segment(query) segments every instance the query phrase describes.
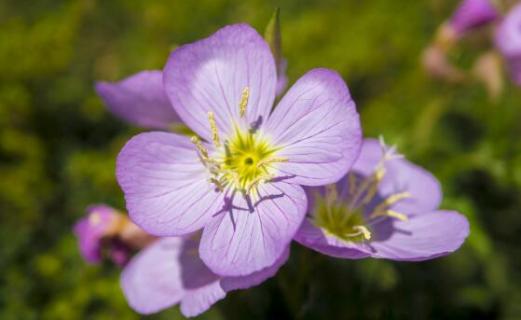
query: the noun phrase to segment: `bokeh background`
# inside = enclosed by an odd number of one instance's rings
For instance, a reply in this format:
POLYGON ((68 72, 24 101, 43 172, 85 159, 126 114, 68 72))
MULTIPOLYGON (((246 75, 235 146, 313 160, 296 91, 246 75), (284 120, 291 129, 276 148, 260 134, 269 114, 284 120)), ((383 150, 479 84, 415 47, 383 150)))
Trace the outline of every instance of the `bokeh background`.
MULTIPOLYGON (((383 135, 411 159, 430 170, 441 180, 445 194, 443 207, 462 211, 471 222, 471 234, 461 250, 451 256, 424 263, 402 263, 372 260, 355 261, 332 259, 293 244, 290 261, 275 278, 254 289, 233 292, 200 318, 211 319, 521 319, 521 89, 507 83, 497 101, 490 100, 482 84, 473 81, 452 85, 429 78, 420 66, 421 51, 431 41, 437 27, 448 17, 458 2, 449 0, 251 1, 205 0, 193 1, 0 0, 0 319, 140 319, 127 305, 118 285, 119 268, 107 263, 93 267, 81 260, 71 228, 88 204, 104 202, 123 210, 124 202, 114 176, 115 156, 127 139, 141 130, 119 121, 108 112, 92 88, 96 80, 117 80, 141 70, 162 68, 172 47, 207 36, 226 24, 246 21, 262 32, 276 7, 281 9, 283 52, 288 61, 288 72, 291 83, 310 68, 321 66, 336 69, 344 76, 361 113, 365 135, 383 135)), ((463 41, 450 59, 464 68, 471 65, 478 53, 490 46, 490 35, 486 30, 463 41)), ((174 308, 148 319, 180 319, 180 312, 174 308)))

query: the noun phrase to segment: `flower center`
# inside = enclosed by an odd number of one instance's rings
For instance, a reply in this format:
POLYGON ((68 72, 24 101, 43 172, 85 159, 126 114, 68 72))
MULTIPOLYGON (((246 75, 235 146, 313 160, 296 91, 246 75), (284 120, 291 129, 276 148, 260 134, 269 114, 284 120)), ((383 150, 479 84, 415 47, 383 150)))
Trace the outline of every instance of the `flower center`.
MULTIPOLYGON (((195 136, 191 138, 198 151, 200 160, 209 172, 209 181, 214 184, 219 191, 224 191, 228 189, 237 190, 245 194, 249 194, 253 191, 255 191, 257 186, 272 179, 275 171, 274 164, 280 162, 286 161, 286 159, 275 156, 279 149, 271 144, 267 138, 258 130, 249 129, 245 130, 236 125, 234 127, 233 132, 230 137, 221 142, 221 141, 213 112, 208 112, 208 119, 212 135, 213 144, 215 148, 210 154, 199 138, 195 136)), ((245 116, 249 93, 247 86, 243 91, 239 107, 239 113, 241 118, 245 116)))
POLYGON ((315 194, 316 203, 315 208, 315 214, 312 222, 327 233, 347 242, 362 242, 370 240, 372 236, 372 226, 389 218, 393 218, 404 221, 407 220, 407 215, 391 210, 391 206, 404 199, 410 198, 410 193, 406 192, 395 193, 386 198, 382 201, 375 205, 375 201, 378 191, 378 186, 385 174, 384 162, 399 157, 394 152, 393 148, 388 149, 382 141, 382 147, 384 150, 384 154, 382 158, 371 175, 366 177, 362 177, 353 173, 348 174, 347 181, 345 196, 339 198, 336 184, 326 186, 324 195, 315 194))

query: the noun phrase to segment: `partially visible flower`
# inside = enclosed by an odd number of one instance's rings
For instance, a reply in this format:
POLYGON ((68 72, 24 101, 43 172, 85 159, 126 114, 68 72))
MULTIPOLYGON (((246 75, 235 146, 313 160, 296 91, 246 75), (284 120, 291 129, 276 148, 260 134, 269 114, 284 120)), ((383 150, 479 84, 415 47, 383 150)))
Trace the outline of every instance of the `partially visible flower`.
POLYGON ((273 276, 286 261, 290 252, 286 249, 280 258, 271 266, 248 276, 236 277, 225 277, 217 275, 208 269, 198 256, 198 240, 193 238, 169 237, 171 238, 162 238, 136 255, 124 269, 121 278, 121 286, 130 306, 139 313, 146 314, 154 313, 178 304, 184 316, 190 317, 198 315, 210 308, 214 303, 224 298, 227 292, 238 289, 245 289, 256 285, 273 276))
POLYGON ((117 179, 125 194, 127 208, 133 221, 149 233, 159 236, 174 236, 185 235, 204 228, 199 249, 201 258, 213 272, 228 276, 247 275, 270 266, 281 256, 294 236, 304 217, 308 201, 301 185, 316 186, 336 182, 347 172, 358 155, 361 142, 361 131, 358 113, 345 83, 336 72, 326 69, 316 69, 307 73, 291 87, 272 112, 277 80, 275 62, 269 47, 262 37, 248 25, 241 24, 225 27, 206 39, 180 47, 172 53, 163 72, 166 92, 177 113, 190 129, 199 135, 189 138, 171 133, 159 132, 143 133, 134 137, 124 146, 117 159, 117 179))
POLYGON ((511 76, 513 80, 516 84, 521 86, 521 3, 512 8, 511 10, 501 22, 497 29, 495 36, 496 45, 497 47, 504 57, 508 65, 511 76))
POLYGON ((469 226, 465 217, 457 212, 437 210, 442 195, 439 183, 430 173, 404 159, 396 153, 394 148, 389 148, 373 139, 366 139, 363 144, 361 154, 348 175, 336 184, 323 187, 309 189, 310 201, 310 214, 303 223, 295 239, 300 243, 322 253, 336 257, 355 259, 369 257, 397 260, 420 261, 446 255, 458 249, 463 243, 469 232, 469 226))
POLYGON ((497 10, 490 0, 463 0, 450 18, 448 24, 456 34, 456 35, 461 36, 468 32, 491 22, 498 18, 498 14, 497 10))
POLYGON ((457 83, 465 80, 466 76, 464 71, 455 66, 449 61, 447 56, 444 50, 439 46, 435 45, 431 45, 424 50, 422 57, 422 64, 425 69, 429 75, 435 78, 443 79, 453 83, 457 83))
POLYGON ((124 265, 128 260, 133 250, 141 248, 150 243, 154 238, 141 230, 118 211, 106 205, 92 205, 87 210, 87 216, 79 220, 74 227, 74 232, 78 239, 79 243, 80 253, 87 262, 92 263, 99 263, 106 256, 118 265, 124 265))
POLYGON ((179 120, 164 91, 161 71, 153 70, 155 71, 142 71, 118 82, 98 82, 96 85, 96 90, 98 94, 103 100, 111 112, 122 119, 138 126, 147 128, 164 129, 168 129, 171 125, 179 120))

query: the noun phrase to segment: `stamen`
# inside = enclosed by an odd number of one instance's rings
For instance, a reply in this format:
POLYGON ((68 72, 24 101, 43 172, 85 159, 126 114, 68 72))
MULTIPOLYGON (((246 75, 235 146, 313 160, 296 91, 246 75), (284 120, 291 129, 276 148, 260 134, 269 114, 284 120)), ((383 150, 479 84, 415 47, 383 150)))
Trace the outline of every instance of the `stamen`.
POLYGON ((239 105, 240 117, 244 117, 248 103, 249 97, 249 87, 245 87, 242 92, 240 103, 239 105))
POLYGON ((348 175, 348 180, 349 192, 352 193, 353 193, 356 188, 356 176, 350 172, 348 175))
POLYGON ((326 200, 328 207, 330 207, 335 203, 338 198, 338 192, 336 186, 336 184, 330 184, 325 186, 326 190, 326 200))
POLYGON ((214 184, 217 188, 218 190, 222 192, 224 190, 224 186, 223 182, 219 180, 214 177, 210 177, 212 178, 209 178, 209 182, 214 184))
POLYGON ((371 238, 371 233, 367 227, 362 225, 357 225, 359 226, 354 226, 353 229, 358 230, 363 236, 365 240, 370 240, 371 238))
POLYGON ((408 192, 403 192, 401 193, 393 194, 377 205, 373 212, 370 216, 370 218, 373 218, 385 215, 389 215, 385 212, 387 212, 386 208, 387 208, 392 205, 401 200, 412 197, 410 196, 412 195, 408 192))
POLYGON ((386 213, 387 216, 395 218, 401 221, 407 221, 408 219, 408 217, 406 215, 393 210, 387 210, 386 213))
POLYGON ((208 118, 210 125, 212 135, 212 139, 215 146, 216 147, 220 147, 220 142, 217 125, 216 126, 215 116, 213 112, 208 112, 208 118))
POLYGON ((205 164, 209 159, 208 152, 204 146, 203 145, 199 137, 195 136, 192 136, 191 138, 192 144, 193 142, 199 152, 199 154, 205 164))

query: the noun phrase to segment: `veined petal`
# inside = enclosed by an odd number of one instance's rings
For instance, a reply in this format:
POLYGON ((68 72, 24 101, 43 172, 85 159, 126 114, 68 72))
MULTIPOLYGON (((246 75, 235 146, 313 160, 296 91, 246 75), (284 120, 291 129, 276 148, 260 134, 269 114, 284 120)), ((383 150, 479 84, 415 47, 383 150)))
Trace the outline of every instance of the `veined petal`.
POLYGON ((288 259, 289 255, 289 246, 283 253, 276 261, 273 265, 253 273, 249 275, 236 277, 223 277, 220 282, 223 289, 227 292, 234 290, 241 289, 246 289, 260 284, 266 280, 272 277, 277 273, 281 266, 285 264, 288 259))
MULTIPOLYGON (((392 205, 392 209, 406 214, 428 212, 437 209, 441 201, 442 197, 441 187, 437 179, 430 173, 424 169, 410 162, 403 158, 397 158, 385 161, 385 174, 383 179, 378 186, 378 192, 380 197, 385 198, 397 193, 408 192, 411 196, 392 205)), ((363 143, 359 157, 353 166, 352 170, 366 176, 372 174, 383 155, 382 147, 379 141, 375 139, 365 139, 363 143)))
POLYGON ((180 302, 185 294, 185 290, 183 286, 181 265, 178 260, 183 247, 183 238, 162 238, 145 249, 135 256, 124 269, 121 276, 121 285, 125 296, 130 306, 139 313, 146 314, 154 313, 172 306, 180 302))
POLYGON ((281 148, 277 155, 288 160, 277 166, 282 175, 291 178, 291 183, 312 186, 321 185, 336 182, 348 171, 358 155, 361 143, 361 131, 359 117, 347 87, 341 77, 333 71, 326 69, 314 69, 306 74, 293 85, 282 99, 270 117, 266 126, 263 130, 273 138, 273 144, 281 148))
POLYGON ((433 212, 417 215, 412 217, 407 221, 394 221, 391 228, 389 224, 381 224, 387 230, 375 230, 375 239, 370 242, 375 251, 372 256, 376 258, 382 258, 395 260, 414 261, 419 261, 431 259, 452 253, 460 247, 469 233, 469 224, 466 218, 462 215, 456 212, 448 211, 433 211, 433 212))
POLYGON ((116 172, 118 181, 125 194, 127 209, 132 220, 146 231, 154 235, 163 236, 180 235, 187 234, 202 228, 211 216, 220 210, 223 205, 223 198, 221 193, 216 191, 214 186, 207 181, 208 177, 207 169, 203 166, 190 140, 186 137, 170 133, 154 132, 140 134, 132 138, 124 147, 118 156, 116 172))
POLYGON ((249 89, 249 96, 245 116, 247 123, 266 120, 272 107, 275 96, 275 86, 277 82, 275 63, 269 47, 262 37, 252 28, 245 24, 238 24, 224 27, 208 38, 178 48, 171 55, 164 69, 164 82, 166 91, 175 109, 183 121, 194 131, 207 140, 211 140, 211 131, 208 122, 208 111, 214 112, 218 130, 224 134, 230 133, 233 123, 240 120, 240 103, 244 88, 249 89))
POLYGON ((252 200, 249 205, 240 194, 235 195, 232 206, 215 217, 204 229, 199 250, 201 258, 212 271, 223 276, 244 276, 271 266, 281 256, 295 234, 304 216, 307 206, 306 195, 301 187, 283 182, 264 183, 258 187, 259 198, 252 200))
POLYGON ((163 77, 161 71, 156 70, 152 71, 144 71, 138 73, 118 82, 98 82, 96 85, 96 90, 98 94, 103 100, 111 112, 122 119, 136 125, 149 128, 164 129, 168 128, 171 124, 179 120, 163 88, 163 77))
POLYGON ((204 312, 210 308, 213 304, 222 299, 226 296, 226 292, 222 288, 219 281, 215 281, 207 285, 196 289, 190 290, 182 300, 181 302, 180 309, 183 315, 187 317, 193 317, 198 315, 204 312))

